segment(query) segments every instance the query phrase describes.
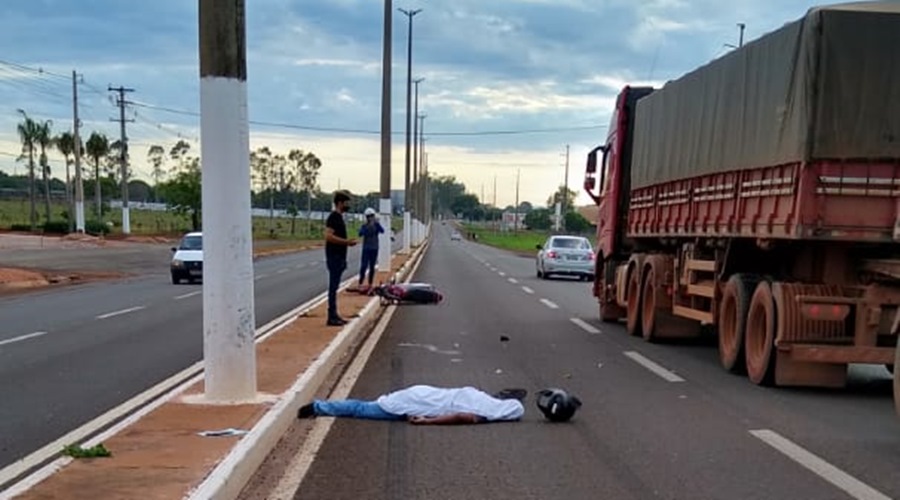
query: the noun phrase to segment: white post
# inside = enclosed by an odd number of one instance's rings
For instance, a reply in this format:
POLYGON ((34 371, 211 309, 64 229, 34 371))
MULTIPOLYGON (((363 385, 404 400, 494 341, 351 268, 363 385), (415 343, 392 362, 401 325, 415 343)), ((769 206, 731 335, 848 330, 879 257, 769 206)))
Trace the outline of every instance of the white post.
POLYGON ((128 206, 123 205, 122 210, 122 230, 123 234, 128 235, 131 233, 130 218, 130 214, 128 206))
POLYGON ((404 212, 403 217, 403 253, 407 255, 410 251, 410 248, 412 244, 411 237, 412 239, 412 230, 411 225, 412 221, 411 214, 408 210, 404 212))
POLYGON ((203 325, 204 331, 205 399, 216 402, 249 401, 256 397, 255 315, 254 310, 250 190, 249 143, 247 104, 244 0, 200 0, 200 83, 203 223, 204 243, 203 325))
POLYGON ((378 266, 380 271, 390 272, 391 268, 391 260, 392 254, 391 249, 391 198, 380 199, 380 223, 386 231, 379 236, 379 241, 378 266))

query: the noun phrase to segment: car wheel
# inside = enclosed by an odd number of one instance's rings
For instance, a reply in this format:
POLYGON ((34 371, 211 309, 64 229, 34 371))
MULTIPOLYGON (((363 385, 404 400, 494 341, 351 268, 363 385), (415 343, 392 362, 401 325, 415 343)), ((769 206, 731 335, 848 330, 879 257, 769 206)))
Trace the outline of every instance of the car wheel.
POLYGON ((190 277, 187 278, 188 284, 195 284, 196 280, 194 279, 196 278, 190 277))
POLYGON ((171 276, 172 282, 173 284, 177 285, 181 283, 181 279, 175 274, 173 272, 171 276))

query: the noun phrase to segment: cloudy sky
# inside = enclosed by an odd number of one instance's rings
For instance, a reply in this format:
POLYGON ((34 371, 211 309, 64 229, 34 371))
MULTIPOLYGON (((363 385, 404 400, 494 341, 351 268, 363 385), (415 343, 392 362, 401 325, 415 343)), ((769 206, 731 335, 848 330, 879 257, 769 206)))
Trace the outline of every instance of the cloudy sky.
MULTIPOLYGON (((496 177, 498 205, 513 203, 516 173, 521 170, 521 199, 541 204, 563 180, 566 144, 570 144, 570 187, 579 189, 586 150, 602 142, 616 92, 625 83, 660 84, 724 54, 738 39, 737 23, 746 23, 745 40, 753 39, 803 15, 813 2, 794 0, 394 0, 395 8, 424 9, 415 19, 413 77, 425 77, 419 91, 432 173, 456 175, 474 193, 493 200, 493 184, 496 177)), ((108 119, 117 115, 106 87, 122 85, 134 88, 128 133, 137 175, 147 178, 146 150, 152 143, 170 146, 183 137, 199 152, 197 6, 196 0, 156 0, 145 2, 114 0, 4 0, 0 31, 0 170, 25 172, 14 160, 20 148, 14 131, 20 107, 36 118, 53 120, 55 132, 71 129, 71 82, 62 77, 74 69, 84 76, 79 88, 85 136, 94 129, 116 138, 119 127, 108 119)), ((315 152, 325 163, 320 180, 324 191, 340 186, 362 193, 378 189, 383 2, 378 0, 247 0, 248 80, 252 147, 267 145, 280 153, 296 147, 315 152)), ((393 18, 393 186, 402 189, 405 149, 406 17, 398 11, 393 18)), ((51 157, 56 172, 63 172, 62 158, 51 157)))

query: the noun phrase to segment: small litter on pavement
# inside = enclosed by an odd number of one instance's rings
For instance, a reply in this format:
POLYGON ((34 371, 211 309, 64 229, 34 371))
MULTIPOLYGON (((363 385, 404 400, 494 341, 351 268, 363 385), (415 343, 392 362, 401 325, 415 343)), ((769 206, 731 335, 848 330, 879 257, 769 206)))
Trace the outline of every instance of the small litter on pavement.
POLYGON ((247 434, 248 431, 239 429, 231 428, 219 430, 206 431, 199 432, 198 435, 205 437, 219 437, 238 436, 242 435, 247 434))

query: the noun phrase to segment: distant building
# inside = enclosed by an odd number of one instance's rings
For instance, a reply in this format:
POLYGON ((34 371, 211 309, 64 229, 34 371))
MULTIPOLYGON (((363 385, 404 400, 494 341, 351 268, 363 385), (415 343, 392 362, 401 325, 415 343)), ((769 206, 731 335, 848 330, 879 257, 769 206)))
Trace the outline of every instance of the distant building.
POLYGON ((520 230, 525 229, 524 221, 527 213, 521 212, 517 214, 514 212, 506 211, 502 213, 501 226, 501 230, 505 231, 520 230))

